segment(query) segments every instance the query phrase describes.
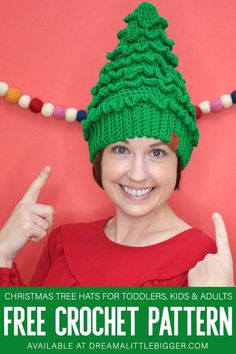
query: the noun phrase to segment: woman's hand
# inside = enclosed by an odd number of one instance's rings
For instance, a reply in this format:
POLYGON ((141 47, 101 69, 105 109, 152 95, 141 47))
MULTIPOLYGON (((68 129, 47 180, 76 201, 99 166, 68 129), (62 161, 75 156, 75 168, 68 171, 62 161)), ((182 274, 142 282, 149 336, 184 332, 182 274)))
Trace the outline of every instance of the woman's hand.
POLYGON ((0 231, 0 267, 7 267, 12 268, 13 260, 29 240, 35 241, 39 241, 46 236, 53 223, 53 216, 54 210, 51 206, 42 204, 36 204, 41 189, 49 177, 51 170, 49 166, 46 166, 41 173, 33 182, 8 219, 0 231))
POLYGON ((214 213, 212 217, 215 227, 216 238, 217 254, 207 254, 203 260, 198 262, 195 267, 190 270, 188 274, 188 286, 218 287, 217 286, 221 287, 234 286, 233 266, 233 262, 228 239, 227 233, 223 219, 219 213, 214 213))

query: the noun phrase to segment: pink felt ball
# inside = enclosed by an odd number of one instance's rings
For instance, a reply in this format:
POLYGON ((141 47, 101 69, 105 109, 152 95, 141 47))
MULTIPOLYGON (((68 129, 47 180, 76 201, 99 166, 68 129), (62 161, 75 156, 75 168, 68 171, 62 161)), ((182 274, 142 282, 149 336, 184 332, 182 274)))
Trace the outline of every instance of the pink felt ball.
POLYGON ((53 116, 57 119, 64 119, 65 115, 65 108, 62 106, 55 106, 53 116))
POLYGON ((214 99, 216 100, 211 100, 210 102, 210 106, 211 112, 218 112, 222 110, 223 108, 223 106, 220 100, 218 99, 214 99))

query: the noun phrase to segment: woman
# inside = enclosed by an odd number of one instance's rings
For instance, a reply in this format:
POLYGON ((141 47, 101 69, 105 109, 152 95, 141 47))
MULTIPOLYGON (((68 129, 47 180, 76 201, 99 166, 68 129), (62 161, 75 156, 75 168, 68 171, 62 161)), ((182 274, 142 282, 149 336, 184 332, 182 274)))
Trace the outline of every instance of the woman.
MULTIPOLYGON (((219 286, 233 286, 233 274, 232 259, 223 222, 219 215, 215 215, 217 249, 212 240, 200 230, 191 226, 177 216, 169 206, 167 202, 173 191, 178 188, 181 171, 188 164, 193 148, 198 145, 199 133, 196 124, 195 111, 185 87, 185 81, 175 68, 178 63, 177 57, 171 52, 174 42, 168 39, 164 30, 167 26, 167 21, 159 16, 154 5, 144 2, 124 19, 129 25, 123 30, 118 32, 119 44, 115 50, 106 56, 111 61, 102 68, 98 83, 92 90, 93 98, 88 107, 88 119, 82 121, 84 137, 88 142, 94 177, 114 203, 116 212, 115 216, 89 223, 81 223, 62 225, 53 231, 44 250, 30 285, 37 286, 219 286)), ((46 167, 30 187, 2 229, 0 235, 0 285, 12 286, 23 285, 20 275, 14 263, 14 259, 30 238, 36 242, 44 237, 52 225, 53 213, 52 207, 36 203, 39 192, 49 175, 51 169, 46 167)))

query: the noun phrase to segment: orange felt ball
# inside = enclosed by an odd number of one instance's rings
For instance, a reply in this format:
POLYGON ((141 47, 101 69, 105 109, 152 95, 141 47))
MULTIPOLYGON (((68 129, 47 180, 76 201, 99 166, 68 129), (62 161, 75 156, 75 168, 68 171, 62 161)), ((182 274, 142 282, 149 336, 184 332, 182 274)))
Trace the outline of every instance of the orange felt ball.
POLYGON ((4 97, 6 102, 9 103, 13 104, 17 103, 19 99, 22 94, 20 90, 16 87, 10 87, 6 93, 6 95, 4 97))

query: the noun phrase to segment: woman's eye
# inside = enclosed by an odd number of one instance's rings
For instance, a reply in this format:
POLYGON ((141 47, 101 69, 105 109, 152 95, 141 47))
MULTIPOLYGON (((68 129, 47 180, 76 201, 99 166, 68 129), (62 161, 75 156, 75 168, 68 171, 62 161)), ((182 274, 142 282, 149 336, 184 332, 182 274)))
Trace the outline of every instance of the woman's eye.
POLYGON ((159 149, 154 149, 154 151, 153 149, 151 153, 154 157, 158 158, 163 157, 167 155, 166 151, 159 149))
MULTIPOLYGON (((115 154, 121 155, 128 154, 129 151, 128 150, 125 146, 116 146, 112 147, 112 152, 117 153, 115 154)), ((151 156, 155 158, 161 158, 167 155, 167 152, 161 149, 153 149, 151 152, 151 156)))
POLYGON ((118 154, 124 154, 127 150, 127 148, 123 146, 116 146, 112 148, 112 151, 118 154))

